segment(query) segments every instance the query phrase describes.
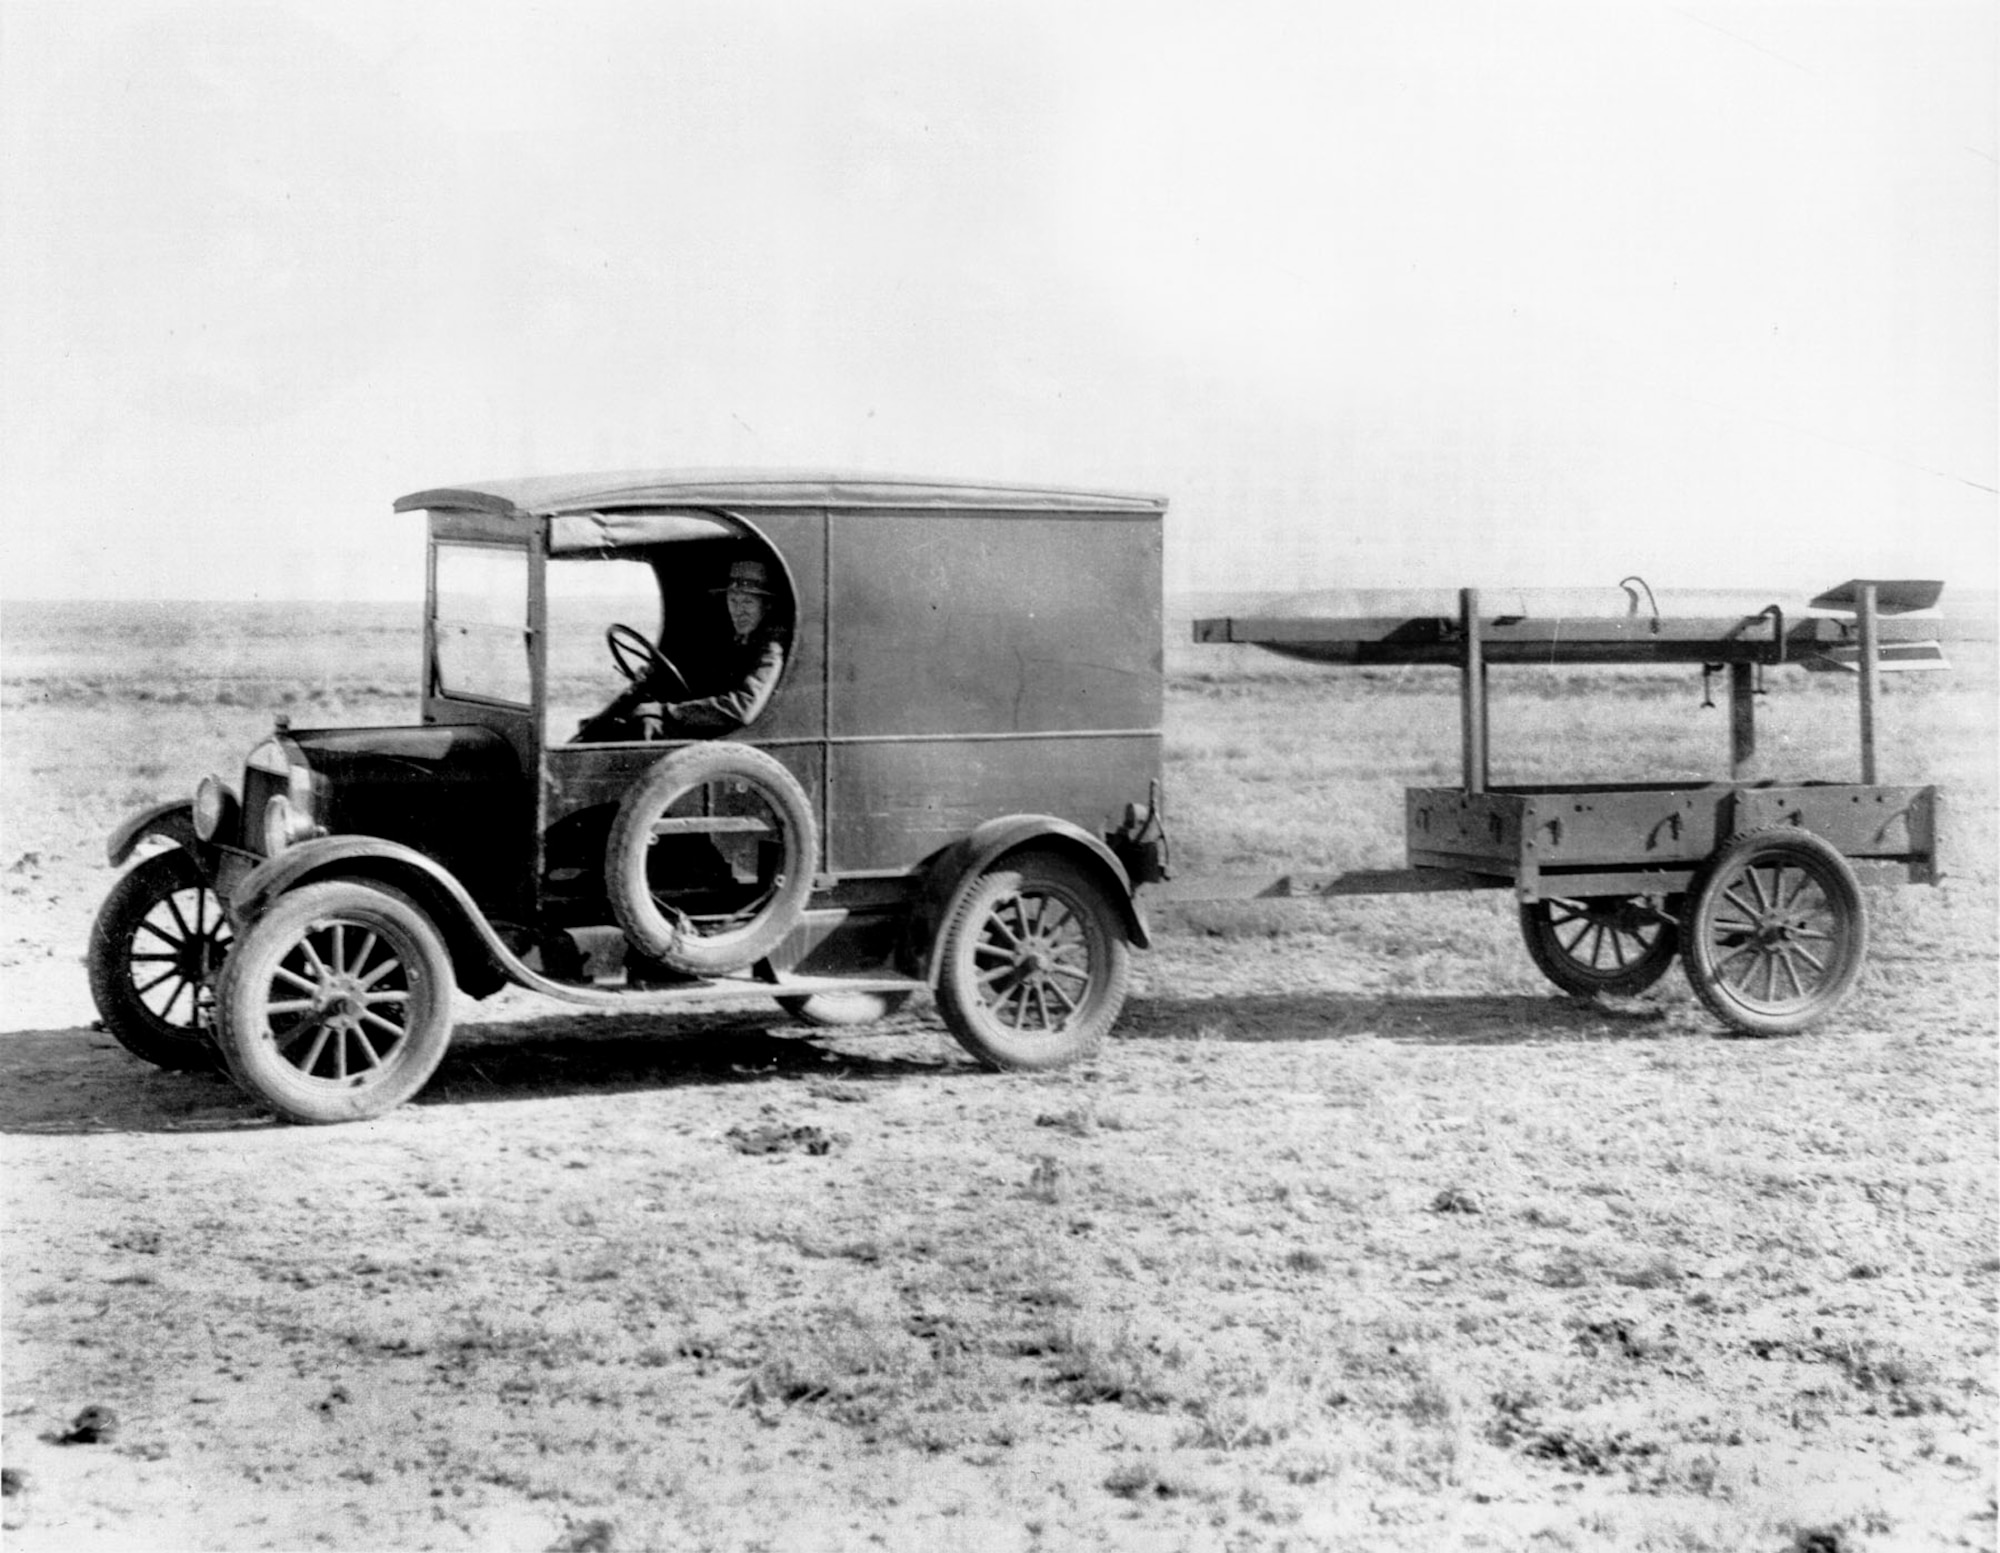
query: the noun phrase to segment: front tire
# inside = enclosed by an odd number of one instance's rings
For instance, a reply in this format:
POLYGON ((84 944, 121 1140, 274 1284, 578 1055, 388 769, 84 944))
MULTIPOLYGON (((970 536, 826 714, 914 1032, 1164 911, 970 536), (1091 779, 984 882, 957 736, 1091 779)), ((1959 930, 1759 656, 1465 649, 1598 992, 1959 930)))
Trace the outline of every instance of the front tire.
POLYGON ((148 856, 116 881, 93 923, 86 959, 90 991, 106 1030, 133 1055, 168 1071, 195 1071, 217 1067, 219 1059, 211 1034, 214 1018, 214 977, 228 952, 232 935, 226 916, 194 858, 181 848, 148 856))
POLYGON ((218 1038, 231 1073, 239 1085, 277 1114, 292 1121, 317 1124, 372 1119, 411 1099, 431 1077, 450 1042, 453 977, 448 951, 427 916, 406 896, 387 888, 350 880, 308 885, 284 896, 246 931, 225 966, 219 988, 218 1038))
POLYGON ((1762 1035, 1792 1034, 1822 1021, 1843 1000, 1859 975, 1866 953, 1866 913, 1859 885, 1849 862, 1830 844, 1807 831, 1785 828, 1742 835, 1718 852, 1689 901, 1683 932, 1685 970, 1698 999, 1721 1021, 1744 1033, 1762 1035))
POLYGON ((939 1011, 954 1036, 980 1064, 998 1070, 1042 1071, 1080 1060, 1100 1043, 1122 1010, 1129 978, 1129 954, 1121 917, 1100 883, 1071 860, 1053 853, 1030 851, 1008 859, 979 878, 947 923, 937 999, 939 1011))

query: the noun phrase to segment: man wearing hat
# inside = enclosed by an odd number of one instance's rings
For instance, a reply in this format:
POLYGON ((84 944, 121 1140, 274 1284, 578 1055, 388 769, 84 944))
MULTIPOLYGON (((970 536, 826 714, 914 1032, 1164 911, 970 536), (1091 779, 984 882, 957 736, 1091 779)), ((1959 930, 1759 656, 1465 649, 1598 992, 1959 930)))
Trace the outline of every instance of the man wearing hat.
POLYGON ((776 685, 784 665, 784 644, 773 615, 775 594, 766 564, 758 559, 740 559, 731 563, 725 585, 711 591, 724 600, 734 638, 720 648, 707 681, 721 687, 712 694, 676 701, 641 703, 633 709, 648 738, 699 738, 746 726, 759 715, 776 685))

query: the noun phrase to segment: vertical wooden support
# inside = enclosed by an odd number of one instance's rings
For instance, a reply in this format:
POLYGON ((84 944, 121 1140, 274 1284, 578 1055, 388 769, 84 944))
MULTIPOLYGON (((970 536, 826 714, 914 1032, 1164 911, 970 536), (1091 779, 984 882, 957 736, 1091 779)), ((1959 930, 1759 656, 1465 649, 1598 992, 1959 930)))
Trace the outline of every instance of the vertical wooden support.
POLYGON ((1488 745, 1487 682, 1478 589, 1460 589, 1460 620, 1463 642, 1461 702, 1464 789, 1471 794, 1485 793, 1488 780, 1488 745))
POLYGON ((1756 752, 1754 689, 1755 666, 1747 662, 1734 662, 1729 665, 1729 696, 1731 755, 1731 780, 1736 781, 1744 780, 1756 752))
POLYGON ((1864 784, 1874 784, 1877 780, 1875 728, 1877 700, 1880 688, 1877 584, 1865 581, 1860 584, 1858 601, 1860 630, 1860 711, 1861 779, 1864 784))
MULTIPOLYGON (((820 854, 813 866, 823 873, 832 873, 832 837, 834 832, 833 751, 834 722, 832 717, 834 668, 832 620, 835 608, 832 563, 834 536, 830 507, 821 509, 821 576, 819 580, 819 605, 821 613, 820 669, 821 677, 820 737, 818 744, 820 772, 819 842, 820 854)), ((794 601, 794 619, 798 619, 798 607, 794 601)))
POLYGON ((552 778, 547 746, 558 736, 547 724, 549 631, 547 588, 550 542, 549 524, 539 521, 527 554, 528 578, 526 645, 529 661, 530 697, 534 718, 539 725, 531 735, 530 747, 535 753, 532 869, 523 889, 532 913, 540 914, 544 880, 547 876, 547 835, 550 822, 552 778))

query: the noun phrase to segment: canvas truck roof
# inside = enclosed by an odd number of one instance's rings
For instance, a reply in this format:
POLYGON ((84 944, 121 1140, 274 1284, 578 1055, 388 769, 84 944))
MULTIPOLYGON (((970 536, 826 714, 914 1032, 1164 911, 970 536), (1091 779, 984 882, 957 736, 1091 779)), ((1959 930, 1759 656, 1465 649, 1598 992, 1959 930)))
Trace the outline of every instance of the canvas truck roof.
POLYGON ((394 510, 453 509, 530 519, 614 509, 684 506, 743 507, 859 507, 925 511, 1001 511, 1065 514, 1159 515, 1166 507, 1165 497, 986 482, 954 482, 906 476, 810 471, 656 470, 482 480, 421 490, 397 499, 394 510))

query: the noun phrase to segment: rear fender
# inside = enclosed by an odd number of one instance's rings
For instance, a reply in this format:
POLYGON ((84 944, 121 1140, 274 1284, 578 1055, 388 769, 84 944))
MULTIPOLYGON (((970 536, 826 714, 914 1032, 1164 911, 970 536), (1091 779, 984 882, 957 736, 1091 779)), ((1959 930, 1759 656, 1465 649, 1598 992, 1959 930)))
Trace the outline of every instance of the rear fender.
POLYGON ((942 969, 943 929, 981 877, 1011 853, 1031 848, 1055 852, 1071 858, 1097 877, 1118 910, 1128 940, 1138 948, 1150 948, 1151 939, 1125 867, 1103 841, 1069 821, 1045 815, 1013 815, 986 821, 945 851, 930 865, 915 922, 918 935, 916 946, 927 982, 935 989, 942 969))
POLYGON ((387 885, 410 897, 429 915, 448 945, 460 987, 473 997, 486 997, 511 980, 515 957, 462 884, 434 859, 403 844, 371 837, 335 836, 305 841, 256 866, 234 889, 228 906, 240 929, 265 912, 277 898, 305 884, 337 877, 387 885))
POLYGON ((107 845, 108 860, 112 867, 122 867, 142 843, 150 839, 162 840, 197 854, 200 845, 193 824, 191 799, 157 804, 127 819, 112 833, 107 845))

